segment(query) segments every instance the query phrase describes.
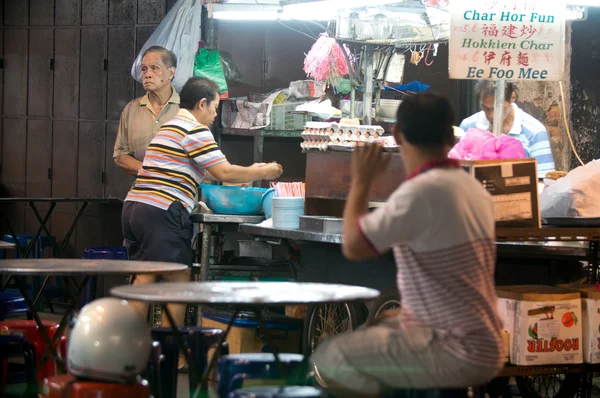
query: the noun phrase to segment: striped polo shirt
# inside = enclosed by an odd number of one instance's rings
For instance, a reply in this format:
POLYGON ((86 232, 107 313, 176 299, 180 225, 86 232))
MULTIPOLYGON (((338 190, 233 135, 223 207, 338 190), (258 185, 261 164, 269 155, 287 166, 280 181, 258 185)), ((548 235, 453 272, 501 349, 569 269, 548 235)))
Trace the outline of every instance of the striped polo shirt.
POLYGON ((497 313, 494 277, 496 256, 493 205, 491 197, 481 184, 460 168, 457 161, 445 160, 436 163, 426 164, 398 188, 383 206, 359 219, 359 228, 364 238, 377 253, 382 253, 392 248, 397 266, 397 283, 402 302, 402 325, 432 328, 446 351, 458 359, 484 366, 496 367, 503 363, 503 353, 502 324, 497 313))
POLYGON ((190 214, 196 204, 197 188, 204 178, 207 168, 227 160, 218 147, 212 134, 208 127, 199 123, 187 109, 180 109, 177 115, 172 119, 164 124, 152 140, 147 148, 142 167, 138 173, 134 186, 130 191, 125 200, 145 203, 166 210, 176 200, 180 201, 190 214))
MULTIPOLYGON (((513 126, 507 135, 517 138, 522 142, 527 157, 533 158, 537 159, 538 178, 544 178, 547 172, 555 170, 555 164, 553 156, 549 136, 546 127, 539 121, 532 116, 520 109, 516 104, 512 103, 514 114, 514 119, 513 126)), ((490 124, 486 117, 484 112, 481 111, 462 121, 460 128, 466 131, 471 128, 476 128, 489 131, 490 124)))

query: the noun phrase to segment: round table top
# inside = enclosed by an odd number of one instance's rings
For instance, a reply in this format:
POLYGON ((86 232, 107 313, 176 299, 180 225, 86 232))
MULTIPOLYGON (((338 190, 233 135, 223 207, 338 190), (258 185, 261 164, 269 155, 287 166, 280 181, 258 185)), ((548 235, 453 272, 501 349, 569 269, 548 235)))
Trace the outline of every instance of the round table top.
POLYGON ((0 260, 0 274, 46 275, 120 275, 143 274, 159 274, 171 272, 182 271, 188 268, 186 265, 173 263, 144 261, 120 260, 95 260, 73 259, 49 258, 47 259, 30 259, 0 260))
POLYGON ((111 295, 121 298, 130 300, 160 303, 200 304, 252 306, 257 305, 290 305, 345 302, 376 299, 380 294, 377 290, 363 287, 333 284, 286 282, 190 282, 186 283, 158 283, 143 285, 118 286, 111 290, 111 295))

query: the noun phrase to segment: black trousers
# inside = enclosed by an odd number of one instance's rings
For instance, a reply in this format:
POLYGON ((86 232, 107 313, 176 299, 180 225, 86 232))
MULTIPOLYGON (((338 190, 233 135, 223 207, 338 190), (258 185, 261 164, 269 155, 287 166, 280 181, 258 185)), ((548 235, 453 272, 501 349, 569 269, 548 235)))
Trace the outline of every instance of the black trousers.
POLYGON ((144 203, 128 201, 124 203, 122 214, 122 226, 125 243, 130 260, 168 262, 184 264, 191 267, 193 259, 193 251, 191 246, 193 230, 189 214, 178 200, 173 202, 167 211, 144 203))

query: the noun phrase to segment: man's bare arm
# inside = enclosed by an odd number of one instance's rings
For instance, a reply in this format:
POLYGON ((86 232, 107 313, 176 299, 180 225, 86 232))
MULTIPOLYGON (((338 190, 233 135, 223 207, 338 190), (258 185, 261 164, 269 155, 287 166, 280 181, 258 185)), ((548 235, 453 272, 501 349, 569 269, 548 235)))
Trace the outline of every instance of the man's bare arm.
POLYGON ((129 155, 121 155, 114 158, 114 161, 117 166, 129 174, 136 176, 139 170, 142 166, 142 162, 129 155))

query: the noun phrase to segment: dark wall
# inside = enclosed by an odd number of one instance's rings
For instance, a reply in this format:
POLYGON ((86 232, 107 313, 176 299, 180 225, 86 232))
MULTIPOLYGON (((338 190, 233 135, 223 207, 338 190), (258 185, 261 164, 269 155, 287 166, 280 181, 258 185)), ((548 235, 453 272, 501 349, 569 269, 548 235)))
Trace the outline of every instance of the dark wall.
MULTIPOLYGON (((1 129, 1 196, 24 197, 124 197, 131 180, 112 162, 112 152, 121 111, 130 100, 143 93, 143 88, 130 77, 131 64, 136 54, 176 0, 3 0, 0 4, 2 8, 0 47, 4 67, 0 69, 2 118, 1 129)), ((122 239, 120 231, 120 206, 96 206, 88 207, 71 240, 66 255, 80 258, 85 247, 107 244, 120 245, 122 239)), ((8 218, 17 233, 34 232, 38 225, 31 209, 25 204, 14 204, 0 209, 8 218)), ((79 208, 75 205, 57 205, 50 223, 51 232, 60 240, 64 237, 79 208)), ((5 224, 0 224, 0 232, 6 232, 5 224)), ((43 216, 48 206, 40 206, 43 216)))
MULTIPOLYGON (((598 132, 600 128, 600 78, 598 74, 598 65, 600 61, 600 8, 590 6, 588 20, 581 22, 573 22, 572 28, 571 82, 572 86, 571 94, 572 102, 572 135, 577 150, 584 163, 600 157, 600 136, 598 132)), ((574 155, 572 161, 572 168, 580 165, 574 155)))
MULTIPOLYGON (((267 92, 288 87, 291 81, 307 79, 303 67, 305 54, 309 51, 320 31, 318 27, 300 22, 286 22, 286 26, 274 21, 218 21, 218 46, 220 50, 229 52, 244 78, 243 83, 229 82, 229 92, 231 97, 244 96, 250 94, 267 92)), ((281 163, 284 168, 282 179, 299 181, 304 179, 307 158, 301 152, 300 139, 280 138, 271 138, 264 141, 264 162, 276 161, 281 163)), ((224 136, 220 137, 223 151, 230 161, 243 165, 250 165, 253 161, 253 139, 248 137, 224 136)))

